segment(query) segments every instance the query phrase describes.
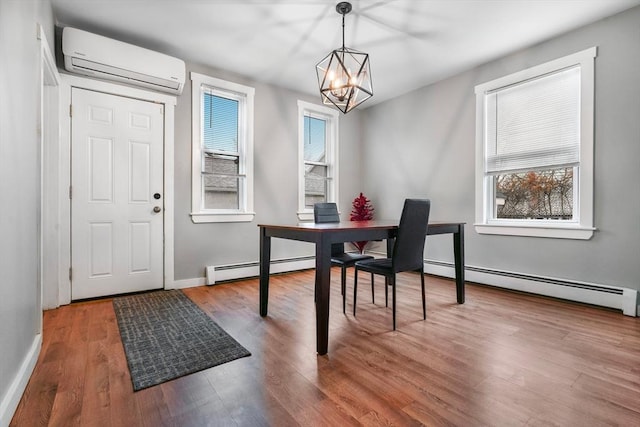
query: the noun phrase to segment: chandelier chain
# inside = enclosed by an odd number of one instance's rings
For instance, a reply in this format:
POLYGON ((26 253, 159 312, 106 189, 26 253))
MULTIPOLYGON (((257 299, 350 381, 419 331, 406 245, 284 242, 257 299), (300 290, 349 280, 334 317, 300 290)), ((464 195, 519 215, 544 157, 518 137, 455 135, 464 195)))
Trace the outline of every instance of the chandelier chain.
POLYGON ((345 47, 345 13, 343 13, 342 16, 342 49, 344 53, 345 47))

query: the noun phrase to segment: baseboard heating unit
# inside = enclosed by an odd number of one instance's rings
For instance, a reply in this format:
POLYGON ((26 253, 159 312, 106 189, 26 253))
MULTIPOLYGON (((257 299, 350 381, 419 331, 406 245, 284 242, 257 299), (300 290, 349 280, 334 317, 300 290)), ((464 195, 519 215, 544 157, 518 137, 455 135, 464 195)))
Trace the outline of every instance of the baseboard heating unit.
MULTIPOLYGON (((249 262, 245 263, 240 263, 206 267, 206 276, 205 280, 207 285, 212 285, 218 282, 259 276, 259 262, 249 262)), ((271 260, 270 273, 280 273, 315 268, 315 256, 308 256, 304 257, 299 257, 276 260, 271 260)))
MULTIPOLYGON (((536 294, 622 310, 625 315, 636 316, 638 312, 638 291, 633 289, 576 281, 538 276, 471 266, 467 265, 465 269, 465 277, 467 281, 536 294)), ((431 260, 425 260, 425 272, 431 274, 453 278, 455 275, 453 263, 431 260)))
MULTIPOLYGON (((465 270, 465 277, 466 281, 519 291, 621 310, 626 315, 635 317, 640 310, 638 306, 638 291, 633 289, 611 286, 607 285, 560 279, 466 265, 465 270)), ((179 280, 174 282, 174 288, 184 288, 193 286, 210 285, 224 281, 255 277, 259 276, 259 262, 240 263, 206 267, 206 277, 193 279, 179 280)), ((278 273, 315 268, 315 256, 310 256, 271 260, 270 273, 278 273)), ((434 260, 425 260, 425 273, 451 278, 456 277, 453 263, 434 260)), ((385 256, 380 252, 370 252, 377 256, 385 256)))

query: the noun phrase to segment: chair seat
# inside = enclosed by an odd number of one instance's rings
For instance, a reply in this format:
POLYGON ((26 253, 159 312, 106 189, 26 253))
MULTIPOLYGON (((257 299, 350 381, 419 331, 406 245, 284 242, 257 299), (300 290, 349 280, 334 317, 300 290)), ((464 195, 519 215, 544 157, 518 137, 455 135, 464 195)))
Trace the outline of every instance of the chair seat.
POLYGON ((373 259, 375 257, 368 255, 345 253, 333 255, 331 257, 331 262, 333 265, 340 266, 348 267, 354 265, 356 262, 373 259))
POLYGON ((355 264, 357 269, 377 274, 388 275, 392 274, 392 259, 388 258, 382 259, 374 259, 359 261, 355 264))

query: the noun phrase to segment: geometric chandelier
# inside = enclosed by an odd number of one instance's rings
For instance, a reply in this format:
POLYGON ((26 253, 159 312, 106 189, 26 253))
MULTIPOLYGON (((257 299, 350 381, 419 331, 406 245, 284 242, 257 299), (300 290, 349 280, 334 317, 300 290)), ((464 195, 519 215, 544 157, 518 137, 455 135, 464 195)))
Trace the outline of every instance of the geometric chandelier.
POLYGON ((334 50, 316 65, 318 83, 323 104, 334 106, 345 114, 369 98, 373 95, 371 75, 368 54, 344 46, 344 23, 345 17, 352 9, 352 5, 348 2, 341 2, 336 5, 336 11, 342 15, 342 47, 334 50))

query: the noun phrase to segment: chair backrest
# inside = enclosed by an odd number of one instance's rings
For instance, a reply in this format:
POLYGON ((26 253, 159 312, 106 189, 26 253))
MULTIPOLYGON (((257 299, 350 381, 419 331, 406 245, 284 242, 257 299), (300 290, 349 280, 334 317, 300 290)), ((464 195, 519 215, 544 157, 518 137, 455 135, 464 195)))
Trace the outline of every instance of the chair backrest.
MULTIPOLYGON (((314 206, 314 223, 336 223, 340 222, 340 219, 336 203, 315 203, 314 206)), ((332 246, 332 256, 344 254, 344 243, 333 243, 332 246)))
POLYGON ((404 205, 400 221, 397 235, 393 251, 392 260, 393 270, 397 272, 419 270, 423 269, 424 249, 430 209, 430 200, 416 199, 406 199, 404 205))
POLYGON ((336 203, 315 203, 314 206, 314 223, 333 223, 340 222, 340 219, 336 203))

